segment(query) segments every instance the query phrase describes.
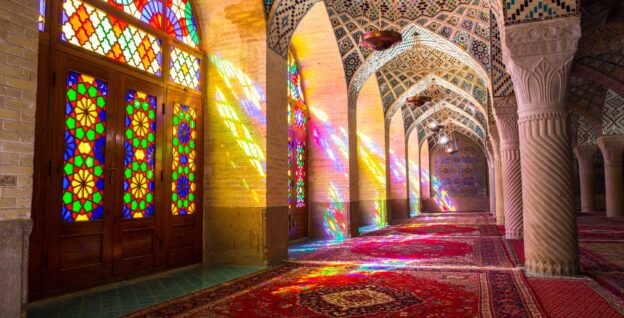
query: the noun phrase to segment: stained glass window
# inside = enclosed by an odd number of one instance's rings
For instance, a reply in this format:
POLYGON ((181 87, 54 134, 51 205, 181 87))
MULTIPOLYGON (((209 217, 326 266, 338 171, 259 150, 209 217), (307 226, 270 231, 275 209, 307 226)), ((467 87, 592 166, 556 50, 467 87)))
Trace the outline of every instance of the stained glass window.
POLYGON ((296 206, 301 207, 305 206, 305 140, 298 140, 296 147, 296 206))
POLYGON ((305 103, 302 87, 300 74, 299 69, 296 58, 291 50, 289 50, 288 67, 288 85, 289 95, 292 99, 301 103, 305 103))
POLYGON ((159 76, 161 72, 162 57, 161 52, 161 41, 155 37, 115 17, 78 0, 64 0, 63 4, 61 40, 68 42, 107 57, 159 76))
POLYGON ((197 117, 196 110, 187 106, 175 103, 174 107, 172 150, 173 154, 172 173, 172 215, 189 215, 194 213, 195 208, 196 174, 195 176, 196 166, 195 160, 196 156, 196 123, 197 117))
POLYGON ((304 207, 306 203, 305 194, 305 183, 306 163, 305 151, 307 136, 307 106, 303 97, 303 93, 298 65, 292 50, 289 50, 288 69, 288 116, 289 134, 288 153, 289 157, 288 166, 288 198, 289 208, 292 208, 293 199, 296 207, 304 207))
POLYGON ((171 49, 171 61, 170 80, 176 83, 198 90, 200 90, 200 59, 192 55, 172 46, 171 49))
POLYGON ((155 146, 156 114, 157 102, 155 97, 132 90, 128 90, 126 96, 125 137, 124 147, 125 149, 123 186, 124 190, 123 203, 123 214, 125 219, 136 218, 152 217, 154 209, 154 169, 156 145, 155 146))
POLYGON ((145 23, 159 29, 162 29, 163 9, 163 0, 103 0, 115 8, 131 15, 145 23))
POLYGON ((74 72, 69 72, 66 85, 65 130, 64 135, 65 140, 63 174, 63 199, 62 217, 65 222, 101 220, 103 215, 104 169, 106 134, 107 83, 86 75, 74 72))
POLYGON ((45 24, 46 8, 46 4, 45 0, 39 0, 39 6, 38 25, 38 30, 40 31, 44 31, 45 29, 45 24))
POLYGON ((192 4, 191 4, 190 0, 165 0, 167 9, 165 27, 166 31, 177 39, 190 46, 195 48, 199 48, 199 40, 197 24, 194 17, 192 4))

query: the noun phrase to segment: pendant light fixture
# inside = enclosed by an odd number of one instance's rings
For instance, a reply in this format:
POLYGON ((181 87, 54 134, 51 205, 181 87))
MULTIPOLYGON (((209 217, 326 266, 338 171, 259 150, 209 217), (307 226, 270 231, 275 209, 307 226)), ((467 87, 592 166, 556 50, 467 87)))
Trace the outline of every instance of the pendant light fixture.
MULTIPOLYGON (((402 41, 402 36, 399 32, 392 30, 383 30, 382 19, 383 12, 382 9, 382 0, 378 0, 379 2, 379 23, 378 30, 366 32, 360 39, 359 44, 363 47, 372 49, 376 51, 381 51, 386 50, 396 45, 402 41)), ((393 2, 393 9, 394 7, 394 0, 393 2)))
MULTIPOLYGON (((451 138, 452 141, 453 142, 448 144, 445 150, 446 153, 452 155, 458 152, 457 141, 457 139, 455 138, 451 138)), ((452 136, 453 132, 452 128, 449 134, 452 136)), ((451 126, 448 127, 451 128, 451 126)))

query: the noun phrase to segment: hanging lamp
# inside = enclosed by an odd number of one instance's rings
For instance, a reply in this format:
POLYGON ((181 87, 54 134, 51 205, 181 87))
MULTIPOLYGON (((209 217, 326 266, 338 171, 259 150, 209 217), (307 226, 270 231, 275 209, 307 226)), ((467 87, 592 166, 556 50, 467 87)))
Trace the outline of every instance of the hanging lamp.
MULTIPOLYGON (((453 143, 448 144, 445 150, 446 153, 452 155, 458 152, 457 142, 456 138, 452 138, 453 143)), ((450 134, 452 135, 454 131, 451 130, 450 134)))
MULTIPOLYGON (((382 0, 378 0, 379 2, 379 25, 378 30, 366 32, 360 39, 359 44, 363 47, 372 49, 376 51, 381 51, 386 50, 396 45, 402 41, 402 37, 401 33, 393 30, 382 30, 382 0)), ((394 7, 394 0, 393 2, 393 9, 394 7)))

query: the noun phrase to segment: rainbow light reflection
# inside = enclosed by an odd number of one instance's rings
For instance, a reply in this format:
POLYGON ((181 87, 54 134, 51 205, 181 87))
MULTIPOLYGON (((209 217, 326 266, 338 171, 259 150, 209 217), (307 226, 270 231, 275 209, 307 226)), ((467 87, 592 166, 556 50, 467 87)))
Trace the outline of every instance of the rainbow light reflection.
POLYGON ((448 195, 447 191, 443 189, 440 181, 434 175, 432 182, 429 182, 429 172, 427 169, 423 169, 423 174, 427 183, 430 183, 434 192, 434 199, 442 211, 456 211, 456 209, 453 205, 452 201, 448 195))
MULTIPOLYGON (((262 178, 262 182, 266 182, 266 157, 255 136, 263 136, 266 129, 266 111, 264 99, 260 96, 264 96, 253 82, 250 77, 232 63, 213 54, 209 60, 215 65, 219 75, 227 89, 217 86, 215 96, 217 110, 224 123, 251 164, 262 178), (241 108, 245 112, 240 112, 241 108)), ((225 151, 226 156, 229 160, 231 166, 235 169, 239 169, 239 161, 231 158, 237 156, 225 151)), ((259 197, 244 177, 241 182, 252 194, 256 202, 260 201, 259 197)))
POLYGON ((379 192, 385 192, 385 185, 386 181, 385 170, 384 153, 376 143, 369 137, 363 133, 358 131, 359 145, 359 152, 361 159, 365 162, 365 166, 368 174, 375 181, 375 185, 374 209, 373 213, 372 226, 365 226, 362 231, 365 232, 387 226, 386 202, 385 197, 386 196, 379 192))
POLYGON ((410 203, 410 217, 414 217, 421 214, 420 199, 420 182, 417 177, 420 173, 419 165, 411 160, 408 161, 409 169, 409 187, 410 197, 409 195, 410 203))
POLYGON ((329 238, 340 241, 346 239, 348 235, 346 212, 343 206, 344 199, 333 183, 330 183, 329 192, 329 201, 323 217, 323 228, 329 238))

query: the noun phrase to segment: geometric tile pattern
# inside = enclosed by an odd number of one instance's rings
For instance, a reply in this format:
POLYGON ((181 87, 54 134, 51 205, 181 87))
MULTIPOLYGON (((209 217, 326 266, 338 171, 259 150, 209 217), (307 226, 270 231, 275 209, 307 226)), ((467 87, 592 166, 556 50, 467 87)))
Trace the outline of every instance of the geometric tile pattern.
POLYGON ((487 89, 482 79, 465 64, 456 58, 427 46, 420 45, 416 45, 402 53, 382 67, 376 73, 385 110, 390 106, 389 102, 394 102, 401 94, 410 89, 410 87, 424 78, 432 74, 444 79, 473 97, 485 107, 486 105, 486 96, 487 89))
POLYGON ((583 116, 578 116, 578 123, 576 132, 577 136, 577 144, 596 144, 596 137, 591 126, 586 121, 583 116))
POLYGON ((579 15, 580 7, 578 0, 504 0, 503 10, 505 15, 505 25, 516 24, 562 17, 577 16, 579 15))
POLYGON ((608 90, 603 109, 602 120, 602 131, 604 135, 624 134, 624 98, 613 91, 612 90, 608 90))
MULTIPOLYGON (((304 16, 318 0, 278 0, 277 4, 274 4, 274 12, 267 22, 268 26, 268 47, 285 58, 287 57, 289 42, 297 26, 304 16)), ((264 2, 265 6, 265 10, 268 2, 264 2)))
POLYGON ((592 81, 582 79, 575 76, 571 76, 568 94, 568 101, 574 113, 579 116, 583 116, 585 120, 594 131, 594 135, 599 136, 602 134, 602 124, 603 108, 605 105, 605 99, 607 95, 607 89, 599 84, 592 81))
POLYGON ((492 13, 491 20, 491 64, 492 92, 494 97, 509 96, 514 95, 513 84, 510 76, 506 71, 502 55, 502 47, 499 28, 498 24, 492 13))

